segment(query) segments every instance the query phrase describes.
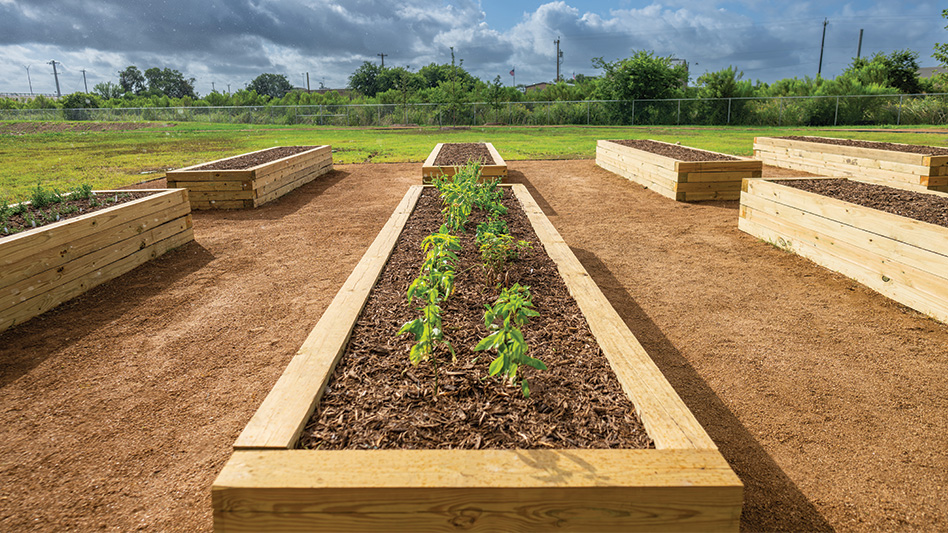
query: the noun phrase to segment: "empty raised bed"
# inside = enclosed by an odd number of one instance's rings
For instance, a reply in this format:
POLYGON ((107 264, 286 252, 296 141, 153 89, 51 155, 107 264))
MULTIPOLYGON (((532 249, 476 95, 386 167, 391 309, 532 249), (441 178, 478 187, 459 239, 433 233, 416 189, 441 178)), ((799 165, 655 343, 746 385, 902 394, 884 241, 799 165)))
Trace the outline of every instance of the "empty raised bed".
POLYGON ((271 148, 167 172, 166 176, 168 187, 189 189, 192 209, 228 209, 253 208, 280 197, 332 170, 333 166, 331 149, 329 145, 317 146, 296 146, 271 148))
POLYGON ((842 179, 747 180, 741 199, 739 226, 743 231, 849 277, 907 306, 944 322, 948 322, 948 226, 948 194, 931 192, 922 193, 842 179), (920 210, 923 205, 929 206, 924 217, 936 223, 926 222, 886 211, 905 212, 907 207, 920 210), (829 197, 830 193, 853 201, 829 197), (853 203, 858 202, 879 208, 853 203))
POLYGON ((491 143, 438 143, 429 155, 422 167, 422 175, 424 183, 429 183, 432 179, 442 176, 453 176, 459 168, 464 166, 471 162, 481 163, 481 178, 486 179, 500 178, 503 182, 507 176, 507 167, 506 163, 491 143))
POLYGON ((758 161, 651 140, 599 140, 597 144, 596 165, 644 186, 669 198, 680 201, 721 200, 734 200, 739 199, 742 179, 761 177, 762 164, 758 161))
MULTIPOLYGON (((217 530, 390 531, 470 530, 475 531, 547 531, 551 530, 598 531, 737 531, 744 488, 696 420, 522 185, 511 188, 540 242, 533 245, 548 254, 578 307, 654 444, 654 449, 297 449, 300 435, 327 387, 356 322, 376 322, 378 318, 358 318, 404 227, 408 227, 424 187, 412 187, 235 443, 235 451, 213 485, 214 524, 217 530)), ((534 391, 531 401, 542 399, 542 392, 534 391)))
POLYGON ((847 177, 861 181, 874 182, 915 190, 930 190, 948 192, 948 149, 936 147, 809 136, 789 136, 785 137, 756 137, 754 143, 755 157, 766 164, 784 168, 804 171, 822 176, 847 177))
POLYGON ((144 195, 137 199, 5 237, 0 239, 0 331, 39 315, 174 248, 194 239, 187 190, 95 191, 100 196, 127 194, 144 195))

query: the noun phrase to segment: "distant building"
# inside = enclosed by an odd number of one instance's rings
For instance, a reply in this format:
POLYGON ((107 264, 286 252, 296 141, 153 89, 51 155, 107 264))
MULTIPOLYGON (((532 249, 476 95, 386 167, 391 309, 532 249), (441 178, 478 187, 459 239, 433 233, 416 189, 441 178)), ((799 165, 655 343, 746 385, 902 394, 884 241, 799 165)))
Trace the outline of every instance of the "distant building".
POLYGON ((938 74, 948 74, 948 69, 941 67, 923 67, 918 69, 917 74, 919 78, 926 79, 931 78, 938 74))
POLYGON ((542 82, 524 86, 524 92, 527 93, 533 91, 541 91, 545 90, 548 86, 555 85, 551 82, 542 82))
POLYGON ((20 102, 26 102, 34 99, 39 96, 43 96, 47 98, 55 100, 58 99, 57 94, 35 93, 0 93, 0 98, 6 98, 14 100, 20 102))

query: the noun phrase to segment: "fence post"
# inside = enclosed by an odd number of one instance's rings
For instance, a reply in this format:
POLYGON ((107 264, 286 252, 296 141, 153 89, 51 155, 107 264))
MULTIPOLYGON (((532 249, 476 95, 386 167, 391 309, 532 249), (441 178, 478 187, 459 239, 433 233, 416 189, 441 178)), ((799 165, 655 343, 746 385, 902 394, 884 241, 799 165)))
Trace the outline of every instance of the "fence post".
POLYGON ((380 104, 376 104, 377 110, 377 115, 378 127, 382 127, 381 120, 381 106, 380 104))
POLYGON ((778 127, 782 126, 783 104, 783 99, 782 97, 778 97, 779 105, 779 110, 778 127))
POLYGON ((678 99, 677 106, 677 117, 676 124, 680 126, 680 121, 681 103, 681 99, 678 99))
POLYGON ((588 99, 586 102, 587 120, 587 125, 591 124, 590 123, 590 107, 588 99))
POLYGON ((473 105, 473 106, 472 125, 472 126, 476 126, 476 102, 475 102, 471 104, 473 105))
POLYGON ((731 112, 731 108, 732 98, 728 98, 728 105, 727 122, 728 126, 730 124, 731 112))
POLYGON ((900 94, 897 121, 897 125, 900 125, 901 114, 903 102, 903 95, 900 94))
POLYGON ((838 118, 839 100, 839 96, 837 96, 836 99, 835 109, 834 122, 834 126, 836 126, 838 122, 838 118))
POLYGON ((633 98, 632 102, 631 119, 631 123, 630 125, 634 126, 634 121, 635 105, 635 101, 633 98))

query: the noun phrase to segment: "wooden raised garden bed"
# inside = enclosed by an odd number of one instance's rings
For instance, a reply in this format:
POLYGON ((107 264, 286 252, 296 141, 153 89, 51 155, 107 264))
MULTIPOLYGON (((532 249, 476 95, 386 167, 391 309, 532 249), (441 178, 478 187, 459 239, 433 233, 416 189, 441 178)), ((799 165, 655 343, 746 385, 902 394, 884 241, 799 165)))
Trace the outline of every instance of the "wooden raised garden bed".
POLYGON ((398 449, 298 450, 299 437, 324 392, 365 302, 422 193, 423 186, 412 187, 339 292, 234 445, 234 451, 212 488, 215 528, 219 531, 297 530, 306 531, 422 531, 462 529, 476 531, 686 531, 737 531, 744 488, 718 450, 523 186, 512 186, 546 253, 552 258, 655 445, 655 449, 403 450, 398 449))
POLYGON ((754 143, 755 157, 764 163, 779 167, 805 171, 822 176, 845 177, 867 182, 875 182, 915 190, 930 190, 948 192, 948 150, 923 146, 816 137, 788 138, 756 137, 754 143))
POLYGON ((100 195, 152 192, 145 197, 29 230, 0 239, 0 331, 21 323, 124 273, 170 250, 193 240, 192 224, 187 190, 96 191, 100 195))
POLYGON ((507 180, 507 165, 500 155, 491 143, 438 143, 429 155, 422 167, 423 182, 430 183, 432 179, 442 176, 453 176, 459 169, 467 164, 472 159, 466 154, 458 154, 458 156, 449 156, 448 151, 453 150, 469 152, 481 162, 481 178, 487 180, 500 178, 502 182, 507 180))
POLYGON ((167 172, 166 176, 168 188, 185 188, 189 190, 192 209, 233 209, 257 207, 284 195, 333 169, 331 146, 324 145, 311 147, 276 147, 167 172))
POLYGON ((722 200, 737 200, 740 196, 742 179, 761 177, 762 165, 760 161, 685 147, 659 141, 621 141, 597 140, 596 165, 646 187, 664 196, 679 201, 722 200))
MULTIPOLYGON (((948 322, 948 228, 817 194, 780 183, 787 180, 746 180, 741 199, 739 228, 752 235, 849 277, 890 298, 943 322, 948 322)), ((917 194, 948 199, 944 193, 913 193, 881 186, 866 185, 903 194, 917 194)))

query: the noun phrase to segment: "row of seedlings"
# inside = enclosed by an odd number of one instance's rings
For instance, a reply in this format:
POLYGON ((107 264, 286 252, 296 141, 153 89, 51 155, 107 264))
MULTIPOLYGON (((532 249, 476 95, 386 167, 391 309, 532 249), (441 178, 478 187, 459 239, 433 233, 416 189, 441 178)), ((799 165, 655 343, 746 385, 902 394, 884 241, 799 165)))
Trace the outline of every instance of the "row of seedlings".
MULTIPOLYGON (((537 312, 533 307, 530 288, 516 283, 509 287, 504 269, 507 262, 518 257, 520 251, 531 246, 529 242, 517 240, 509 233, 505 216, 508 210, 501 203, 500 179, 480 182, 480 164, 470 163, 452 176, 443 176, 433 181, 440 194, 444 221, 439 230, 424 238, 421 245, 424 257, 418 277, 410 284, 406 295, 409 303, 415 303, 421 316, 404 324, 397 334, 411 333, 416 341, 409 352, 412 365, 430 361, 435 367, 435 399, 438 394, 436 349, 443 345, 456 360, 455 350, 444 334, 440 305, 454 293, 458 252, 461 248, 458 233, 465 232, 468 219, 475 209, 485 212, 488 219, 477 226, 475 241, 480 252, 483 271, 488 284, 497 287, 499 294, 492 304, 485 304, 484 324, 490 333, 476 344, 472 351, 491 351, 497 354, 488 369, 489 376, 500 376, 509 383, 516 382, 519 367, 524 364, 543 371, 548 368, 543 362, 528 355, 529 348, 521 330, 537 312)), ((523 396, 530 396, 529 382, 525 378, 519 381, 523 396)))

